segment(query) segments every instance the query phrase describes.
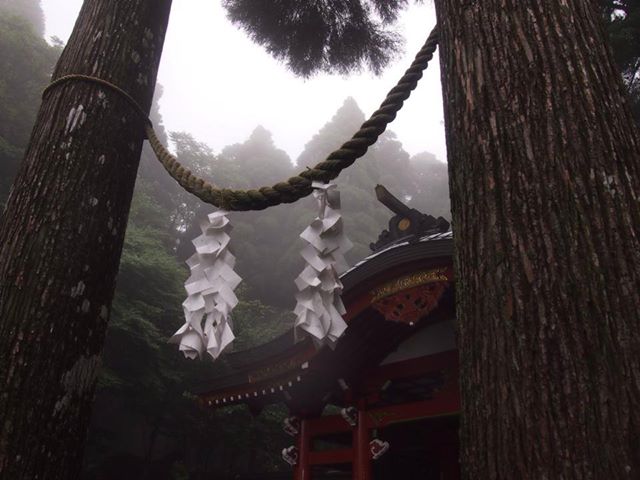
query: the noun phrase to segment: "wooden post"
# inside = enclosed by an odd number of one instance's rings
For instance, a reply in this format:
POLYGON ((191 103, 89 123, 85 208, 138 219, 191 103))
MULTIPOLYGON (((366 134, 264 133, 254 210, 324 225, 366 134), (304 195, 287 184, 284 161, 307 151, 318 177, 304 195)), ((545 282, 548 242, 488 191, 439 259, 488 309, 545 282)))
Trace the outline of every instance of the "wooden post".
POLYGON ((436 0, 451 199, 455 240, 457 345, 459 349, 462 405, 461 458, 464 479, 640 479, 640 308, 640 136, 605 36, 599 2, 579 0, 484 0, 480 2, 436 0))
POLYGON ((371 470, 370 435, 367 418, 367 413, 363 406, 358 411, 358 421, 356 429, 354 432, 354 449, 355 457, 353 467, 354 468, 353 477, 356 480, 371 480, 371 470))
POLYGON ((308 420, 304 418, 300 420, 300 432, 298 438, 298 461, 294 473, 294 480, 311 480, 311 468, 309 464, 309 455, 311 443, 308 420))
MULTIPOLYGON (((0 478, 16 480, 46 479, 55 480, 74 480, 81 477, 83 452, 99 366, 144 135, 145 121, 123 96, 94 83, 75 81, 54 88, 43 99, 26 152, 8 198, 0 231, 0 478)), ((91 75, 109 81, 126 91, 146 113, 150 109, 172 0, 85 0, 70 38, 55 68, 54 79, 73 74, 91 75)))

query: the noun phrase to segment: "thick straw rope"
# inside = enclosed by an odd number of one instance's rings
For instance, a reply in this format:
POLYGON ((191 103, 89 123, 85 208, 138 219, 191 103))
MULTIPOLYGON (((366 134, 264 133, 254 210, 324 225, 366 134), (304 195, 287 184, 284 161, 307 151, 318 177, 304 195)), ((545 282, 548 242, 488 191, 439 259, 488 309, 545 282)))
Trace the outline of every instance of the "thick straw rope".
POLYGON ((188 169, 182 166, 176 157, 171 154, 159 140, 146 113, 132 97, 119 87, 99 78, 83 75, 67 75, 53 81, 43 92, 43 96, 54 87, 72 80, 86 81, 100 84, 122 95, 146 121, 145 132, 155 155, 169 173, 184 189, 198 197, 202 201, 230 211, 260 210, 283 203, 292 203, 310 194, 313 190, 311 186, 314 181, 327 182, 337 177, 343 169, 347 168, 366 153, 368 149, 386 129, 387 125, 395 119, 396 115, 417 85, 434 54, 438 41, 437 25, 431 32, 425 43, 410 66, 394 88, 390 90, 382 104, 351 138, 338 149, 332 152, 325 160, 289 179, 271 186, 248 190, 220 189, 203 179, 196 176, 188 169))

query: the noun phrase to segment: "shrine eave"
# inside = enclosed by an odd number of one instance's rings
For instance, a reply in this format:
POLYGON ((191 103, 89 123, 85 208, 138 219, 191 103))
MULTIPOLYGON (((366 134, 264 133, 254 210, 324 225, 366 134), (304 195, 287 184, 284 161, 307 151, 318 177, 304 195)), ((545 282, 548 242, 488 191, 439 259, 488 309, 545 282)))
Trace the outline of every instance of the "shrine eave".
POLYGON ((354 376, 371 361, 378 361, 395 348, 399 342, 427 323, 453 315, 453 292, 449 285, 453 278, 451 263, 453 239, 450 231, 394 244, 365 258, 341 276, 344 287, 343 298, 347 311, 345 318, 349 326, 335 349, 323 348, 317 349, 309 338, 295 343, 293 329, 273 340, 257 347, 227 355, 227 362, 234 371, 229 375, 213 379, 194 390, 203 405, 212 408, 241 403, 259 408, 266 404, 282 401, 290 404, 302 401, 324 403, 340 388, 347 389, 345 377, 354 376), (433 285, 440 285, 439 296, 433 311, 416 325, 387 320, 380 304, 381 297, 391 298, 395 292, 414 289, 429 282, 433 285))

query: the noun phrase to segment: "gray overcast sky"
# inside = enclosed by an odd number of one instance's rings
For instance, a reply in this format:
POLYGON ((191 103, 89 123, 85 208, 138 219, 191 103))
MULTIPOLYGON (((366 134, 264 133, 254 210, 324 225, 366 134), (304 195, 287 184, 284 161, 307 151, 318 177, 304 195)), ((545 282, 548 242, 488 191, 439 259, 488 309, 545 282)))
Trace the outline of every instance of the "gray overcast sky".
MULTIPOLYGON (((273 133, 275 143, 295 160, 307 141, 327 122, 348 96, 354 97, 367 116, 374 111, 408 66, 435 23, 434 5, 412 6, 399 20, 399 29, 406 39, 405 52, 378 78, 367 72, 349 77, 321 75, 308 80, 296 78, 282 65, 253 43, 227 20, 218 0, 175 0, 173 6, 158 81, 165 88, 160 103, 164 124, 169 131, 186 131, 208 144, 217 152, 227 145, 244 141, 257 124, 262 125, 273 133)), ((391 126, 406 150, 412 154, 428 150, 442 160, 446 159, 439 66, 436 55, 424 77, 391 126)), ((82 0, 42 0, 46 21, 47 37, 55 35, 66 41, 71 31, 82 0)))

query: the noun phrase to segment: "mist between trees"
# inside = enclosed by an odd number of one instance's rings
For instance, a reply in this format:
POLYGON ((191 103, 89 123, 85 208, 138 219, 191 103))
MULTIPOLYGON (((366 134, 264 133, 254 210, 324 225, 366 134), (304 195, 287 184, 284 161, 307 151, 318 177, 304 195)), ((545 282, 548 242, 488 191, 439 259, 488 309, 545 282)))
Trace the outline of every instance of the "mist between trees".
MULTIPOLYGON (((127 232, 85 461, 85 478, 185 478, 194 471, 212 478, 231 478, 232 474, 285 469, 276 453, 289 442, 280 429, 284 411, 273 407, 255 418, 240 406, 208 413, 198 409, 188 391, 194 384, 228 368, 223 359, 215 364, 187 361, 166 340, 182 323, 183 282, 188 274, 183 262, 193 251, 190 241, 198 234, 198 220, 212 210, 182 190, 157 162, 149 148, 145 146, 127 232), (262 448, 259 438, 270 438, 270 448, 262 448)), ((302 267, 298 235, 316 214, 313 199, 260 212, 233 213, 232 247, 238 259, 237 270, 244 280, 240 293, 241 302, 234 314, 237 350, 256 345, 278 335, 293 324, 294 279, 302 267)), ((348 258, 351 263, 363 258, 392 214, 375 200, 373 188, 379 182, 410 206, 430 215, 450 218, 447 165, 426 151, 410 157, 392 131, 387 131, 363 158, 339 177, 346 231, 355 245, 348 258)), ((151 116, 164 143, 171 141, 182 164, 221 187, 246 187, 271 185, 317 163, 351 136, 364 120, 364 114, 353 99, 349 98, 308 143, 298 158, 292 159, 274 144, 271 133, 259 124, 245 141, 215 152, 186 132, 164 132, 157 102, 162 90, 158 86, 151 116)), ((50 45, 43 40, 43 17, 37 1, 11 2, 0 1, 0 172, 0 203, 4 204, 27 142, 42 90, 62 48, 50 45)), ((614 2, 602 1, 604 17, 608 22, 616 56, 633 97, 637 113, 638 29, 639 7, 632 2, 626 11, 614 2)))
MULTIPOLYGON (((182 284, 188 275, 184 260, 193 253, 191 242, 199 233, 198 221, 212 210, 179 187, 145 146, 138 176, 126 237, 85 460, 86 478, 181 478, 188 471, 216 473, 216 479, 243 472, 285 469, 276 453, 289 441, 280 430, 284 412, 276 407, 254 418, 241 407, 211 413, 199 410, 188 393, 191 386, 227 368, 223 359, 215 364, 187 361, 167 340, 183 321, 181 306, 184 295, 182 284), (258 438, 272 438, 273 448, 260 448, 258 438)), ((237 269, 244 280, 240 292, 241 303, 234 312, 236 350, 262 343, 293 325, 294 279, 303 266, 298 235, 317 214, 313 199, 306 200, 261 212, 233 213, 232 247, 238 259, 237 269)), ((450 218, 446 165, 426 151, 411 158, 393 132, 386 132, 365 157, 338 178, 348 234, 355 245, 349 257, 351 264, 370 253, 370 247, 393 214, 375 200, 373 187, 380 182, 413 207, 430 214, 450 218)), ((172 142, 180 162, 198 174, 223 187, 252 187, 274 184, 321 160, 351 136, 364 120, 364 115, 354 100, 348 97, 341 108, 309 142, 296 160, 275 145, 270 132, 259 124, 245 141, 215 152, 185 132, 164 132, 157 102, 162 90, 158 85, 151 116, 164 143, 172 142)), ((6 6, 0 14, 0 63, 6 73, 0 81, 0 199, 3 205, 27 143, 41 94, 61 49, 45 43, 38 10, 19 12, 14 3, 10 13, 6 6)))

